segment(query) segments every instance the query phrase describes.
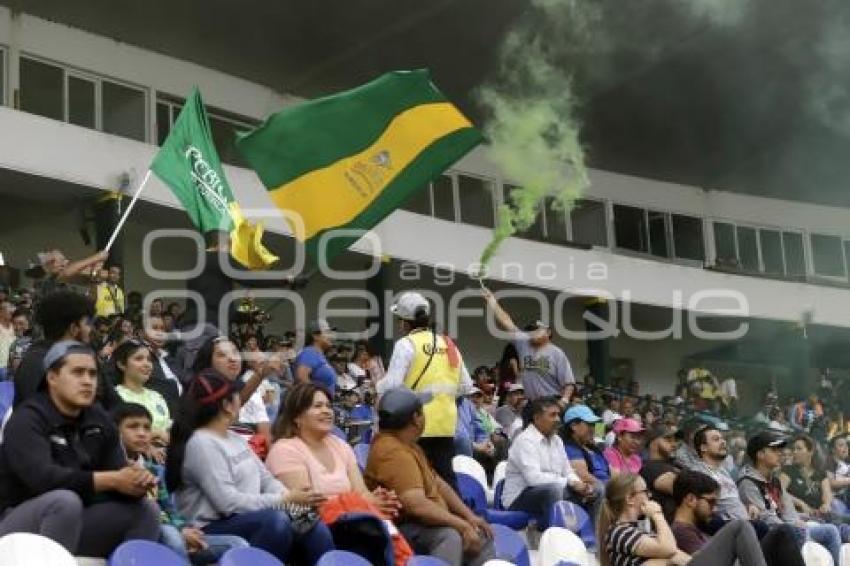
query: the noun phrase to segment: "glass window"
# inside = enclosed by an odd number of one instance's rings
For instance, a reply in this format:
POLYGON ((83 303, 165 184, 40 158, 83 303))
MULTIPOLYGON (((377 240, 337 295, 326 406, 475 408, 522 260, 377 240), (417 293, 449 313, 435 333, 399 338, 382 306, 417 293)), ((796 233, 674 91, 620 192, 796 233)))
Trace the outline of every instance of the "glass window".
POLYGON ((662 212, 652 211, 648 211, 649 234, 650 244, 650 252, 654 255, 661 257, 669 257, 667 237, 667 214, 662 212))
POLYGON ((408 199, 401 207, 403 209, 412 212, 429 216, 431 215, 431 191, 430 184, 426 184, 426 186, 416 190, 412 193, 408 199))
POLYGON ((735 233, 733 224, 721 222, 714 222, 713 226, 716 254, 717 263, 727 265, 737 265, 737 255, 735 247, 735 233))
POLYGON ((756 230, 753 228, 738 226, 737 230, 738 248, 740 264, 743 269, 754 271, 759 271, 759 260, 757 239, 756 230))
POLYGON ((158 145, 162 145, 170 132, 171 126, 171 121, 170 106, 159 101, 156 106, 156 117, 157 139, 158 145))
POLYGON ((0 105, 4 104, 6 99, 5 95, 6 89, 6 77, 5 50, 0 49, 0 105))
POLYGON ((844 249, 845 263, 850 269, 850 241, 844 241, 844 249))
POLYGON ((454 202, 454 194, 451 177, 445 175, 441 175, 432 183, 434 216, 441 219, 453 221, 456 221, 454 202))
POLYGON ((845 277, 845 273, 842 242, 840 237, 834 236, 830 236, 818 234, 811 234, 812 255, 813 265, 815 274, 824 276, 841 277, 845 277))
POLYGON ((145 93, 140 90, 103 80, 102 85, 102 128, 105 132, 145 142, 145 93))
MULTIPOLYGON (((538 211, 534 222, 527 230, 516 233, 517 237, 539 241, 545 241, 544 225, 545 221, 544 213, 541 207, 538 211)), ((513 208, 514 202, 512 196, 513 192, 519 187, 512 185, 504 184, 504 202, 513 208)))
POLYGON ((644 210, 639 208, 623 205, 614 205, 614 224, 616 245, 621 248, 642 252, 648 252, 648 237, 644 210))
POLYGON ((458 175, 458 184, 461 222, 488 228, 494 227, 494 212, 492 186, 490 182, 480 178, 463 175, 458 175))
POLYGON ((687 259, 699 261, 704 261, 705 257, 702 220, 700 218, 683 215, 671 214, 672 227, 673 247, 677 258, 687 259))
POLYGON ((545 200, 545 216, 547 241, 554 243, 562 244, 568 241, 567 236, 566 213, 554 197, 547 197, 545 200))
POLYGON ((70 123, 89 128, 95 128, 96 124, 95 119, 95 90, 96 86, 94 82, 90 80, 74 76, 68 76, 68 120, 70 123))
POLYGON ((783 232, 782 236, 785 262, 786 275, 793 276, 806 276, 806 270, 802 233, 790 232, 783 232))
POLYGON ((607 227, 605 209, 605 204, 599 201, 580 199, 575 202, 570 212, 570 220, 572 228, 572 240, 577 243, 593 246, 607 246, 607 227))
POLYGON ((209 121, 213 139, 221 161, 227 163, 243 167, 247 165, 235 145, 237 131, 242 131, 249 130, 250 126, 240 126, 231 122, 209 115, 209 121))
POLYGON ((762 257, 764 268, 764 272, 769 274, 784 275, 784 270, 782 249, 781 236, 780 231, 760 229, 759 234, 762 257))
POLYGON ((57 120, 64 120, 63 87, 63 72, 61 68, 24 57, 20 57, 20 106, 22 110, 57 120))

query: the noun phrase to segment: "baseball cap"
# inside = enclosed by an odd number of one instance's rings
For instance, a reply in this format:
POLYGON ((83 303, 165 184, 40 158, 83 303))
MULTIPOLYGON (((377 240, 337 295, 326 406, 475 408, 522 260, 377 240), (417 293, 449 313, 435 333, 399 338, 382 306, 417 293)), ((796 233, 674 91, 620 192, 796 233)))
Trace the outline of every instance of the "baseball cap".
POLYGON ((378 405, 379 429, 393 430, 401 428, 408 424, 413 414, 422 409, 423 405, 429 402, 432 398, 431 393, 416 393, 406 388, 397 388, 389 391, 382 396, 378 405))
POLYGON ((580 420, 586 423, 595 423, 601 420, 590 408, 585 405, 577 405, 569 408, 564 415, 563 420, 567 424, 573 421, 580 420))
POLYGON ((647 445, 658 438, 671 437, 675 437, 679 431, 675 427, 662 424, 655 425, 647 431, 646 439, 647 445))
POLYGON ((328 322, 324 319, 316 319, 318 320, 311 321, 308 325, 308 333, 312 334, 334 332, 337 330, 335 327, 331 327, 328 322))
POLYGON ((415 319, 417 311, 424 310, 424 315, 430 315, 430 305, 422 294, 415 292, 404 292, 397 298, 395 302, 390 308, 391 313, 404 320, 411 321, 415 319))
POLYGON ((617 434, 627 432, 636 434, 645 432, 645 430, 641 423, 634 419, 630 418, 621 418, 613 423, 613 431, 617 434))
POLYGON ((524 388, 522 384, 514 383, 515 384, 510 384, 507 391, 510 393, 520 391, 524 391, 524 388))
POLYGON ((769 430, 765 430, 751 437, 747 445, 746 451, 749 458, 754 462, 758 452, 763 449, 768 447, 775 448, 780 448, 786 446, 788 442, 787 437, 769 430))
POLYGON ((236 393, 242 390, 245 384, 241 379, 229 380, 223 374, 212 368, 207 368, 198 373, 192 380, 188 388, 188 392, 191 397, 201 405, 210 405, 229 395, 236 393))
POLYGON ((43 361, 43 369, 46 371, 71 353, 82 353, 94 356, 95 354, 91 347, 79 341, 67 340, 55 342, 48 350, 43 361))

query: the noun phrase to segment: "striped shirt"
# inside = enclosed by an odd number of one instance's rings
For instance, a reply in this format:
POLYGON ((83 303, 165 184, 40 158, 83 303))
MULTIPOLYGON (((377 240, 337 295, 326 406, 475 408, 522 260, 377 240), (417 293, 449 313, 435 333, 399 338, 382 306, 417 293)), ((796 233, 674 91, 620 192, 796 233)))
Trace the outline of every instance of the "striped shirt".
POLYGON ((617 523, 610 528, 606 537, 605 547, 609 557, 611 566, 635 566, 640 565, 647 561, 647 558, 637 556, 635 553, 637 546, 642 536, 646 534, 638 527, 636 522, 628 522, 624 523, 617 523))

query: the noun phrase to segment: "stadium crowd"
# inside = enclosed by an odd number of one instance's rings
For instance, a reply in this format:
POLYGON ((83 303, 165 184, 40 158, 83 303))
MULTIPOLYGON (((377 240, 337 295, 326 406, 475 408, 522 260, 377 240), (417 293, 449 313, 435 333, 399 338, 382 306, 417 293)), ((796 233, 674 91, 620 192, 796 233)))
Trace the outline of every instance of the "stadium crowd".
MULTIPOLYGON (((53 538, 75 555, 106 557, 125 539, 159 540, 195 564, 214 564, 228 548, 251 545, 264 549, 285 562, 314 564, 330 548, 348 548, 375 563, 386 563, 386 551, 402 564, 412 554, 431 554, 450 564, 482 564, 495 556, 492 526, 472 506, 452 466, 457 454, 477 459, 491 483, 501 461, 506 463, 496 506, 532 516, 531 530, 546 530, 553 505, 567 500, 585 509, 595 520, 600 564, 803 564, 801 547, 808 539, 824 546, 838 563, 842 543, 850 542, 850 461, 839 384, 825 371, 815 394, 781 403, 775 390, 766 391, 763 405, 752 418, 739 413, 736 380, 701 367, 684 367, 670 396, 640 395, 637 381, 597 387, 591 375, 576 381, 566 353, 550 341, 551 331, 539 320, 520 329, 487 289, 481 294, 500 325, 513 336, 497 363, 468 371, 457 343, 434 328, 428 302, 416 292, 402 293, 392 307, 401 335, 387 364, 364 342, 339 342, 327 321, 315 320, 299 333, 267 334, 269 317, 246 299, 232 315, 226 332, 207 328, 199 340, 181 340, 181 333, 198 315, 182 305, 123 292, 119 266, 103 269, 104 254, 71 263, 57 250, 42 255, 43 276, 32 289, 0 290, 0 378, 14 385, 14 406, 4 417, 0 455, 0 535, 27 531, 53 538)), ((219 272, 201 275, 206 299, 229 288, 219 272)))

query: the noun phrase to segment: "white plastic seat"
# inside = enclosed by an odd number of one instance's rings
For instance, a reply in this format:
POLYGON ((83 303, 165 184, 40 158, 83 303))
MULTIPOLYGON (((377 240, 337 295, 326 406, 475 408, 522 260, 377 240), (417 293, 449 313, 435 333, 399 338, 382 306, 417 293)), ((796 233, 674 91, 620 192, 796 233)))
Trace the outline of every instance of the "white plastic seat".
POLYGON ((508 561, 499 559, 492 559, 485 562, 483 566, 514 566, 514 564, 508 561))
POLYGON ((482 487, 485 493, 488 505, 492 507, 494 499, 494 492, 487 483, 486 472, 481 464, 473 458, 463 455, 456 455, 453 459, 453 469, 455 473, 463 473, 475 479, 482 487))
POLYGON ((588 559, 588 553, 582 540, 574 533, 565 528, 559 527, 550 527, 542 534, 539 550, 539 566, 553 566, 563 562, 571 562, 583 566, 590 566, 588 559))
POLYGON ((13 533, 0 538, 0 554, 3 566, 30 566, 36 564, 41 564, 55 566, 77 566, 77 561, 66 549, 52 539, 31 533, 13 533))
POLYGON ((840 555, 840 559, 839 566, 850 566, 850 543, 846 543, 842 545, 840 555))
POLYGON ((827 549, 821 545, 812 541, 807 541, 802 548, 802 555, 806 566, 835 566, 831 555, 827 549))

